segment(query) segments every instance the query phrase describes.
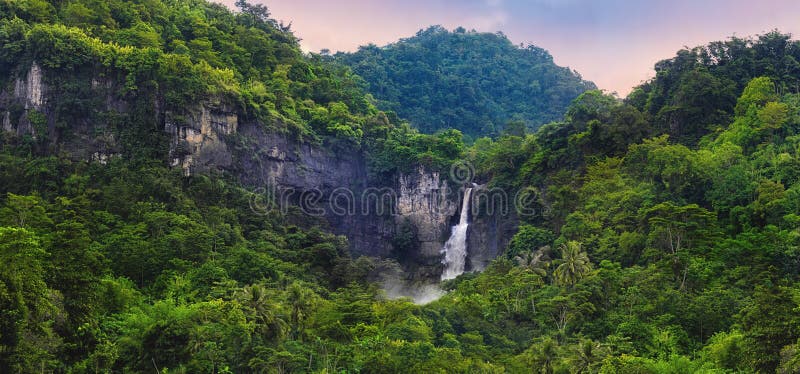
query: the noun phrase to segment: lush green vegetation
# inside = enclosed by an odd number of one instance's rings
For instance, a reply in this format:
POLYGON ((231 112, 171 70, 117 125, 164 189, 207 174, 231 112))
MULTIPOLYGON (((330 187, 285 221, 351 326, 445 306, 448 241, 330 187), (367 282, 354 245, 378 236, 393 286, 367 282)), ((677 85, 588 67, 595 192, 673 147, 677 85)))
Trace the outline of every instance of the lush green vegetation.
MULTIPOLYGON (((687 51, 657 65, 658 76, 622 101, 597 91, 585 91, 564 110, 564 118, 528 135, 523 122, 511 122, 497 138, 480 138, 467 148, 456 129, 426 136, 375 108, 350 72, 317 55, 303 56, 289 30, 270 19, 266 9, 240 2, 240 13, 195 0, 97 1, 0 0, 0 84, 35 61, 56 74, 46 77, 65 105, 56 109, 56 137, 63 140, 80 120, 97 116, 101 103, 91 100, 81 84, 95 72, 121 83, 117 94, 132 103, 128 112, 106 120, 122 145, 122 156, 109 159, 107 164, 74 161, 59 154, 55 138, 3 135, 0 167, 0 372, 545 372, 657 373, 794 372, 800 371, 800 104, 795 67, 800 44, 776 32, 751 40, 734 39, 687 51), (391 261, 350 257, 346 239, 326 233, 323 222, 298 212, 255 214, 250 207, 251 195, 229 175, 212 174, 187 177, 165 165, 165 135, 152 123, 153 99, 174 110, 214 98, 227 101, 263 125, 324 146, 360 147, 370 159, 370 170, 381 179, 420 163, 441 169, 460 156, 473 162, 481 179, 496 187, 533 192, 536 214, 526 214, 505 255, 480 274, 466 274, 444 285, 451 293, 423 307, 406 300, 387 300, 372 281, 391 261)), ((47 125, 41 114, 31 114, 33 125, 47 125)))
POLYGON ((411 37, 385 47, 366 46, 351 54, 336 54, 336 60, 348 65, 367 82, 369 91, 378 101, 378 107, 396 112, 423 132, 432 133, 442 129, 457 129, 472 137, 498 135, 510 120, 522 121, 532 130, 541 125, 562 118, 566 106, 582 92, 596 87, 591 82, 583 81, 576 72, 556 65, 548 52, 535 46, 515 46, 502 34, 480 33, 459 28, 451 32, 439 26, 433 26, 411 37))
POLYGON ((733 115, 747 109, 744 105, 737 104, 737 99, 744 88, 752 79, 762 76, 771 77, 776 85, 775 90, 777 94, 796 93, 800 90, 800 44, 789 40, 791 36, 772 31, 753 40, 734 37, 726 41, 713 42, 705 46, 679 51, 676 57, 656 63, 656 78, 638 88, 626 100, 650 117, 653 126, 660 132, 668 133, 676 140, 692 144, 707 133, 722 130, 734 120, 733 115))
POLYGON ((797 52, 798 43, 775 31, 752 40, 737 39, 679 53, 677 58, 657 64, 658 76, 621 102, 598 91, 588 91, 572 103, 563 122, 546 125, 534 135, 509 134, 498 139, 479 139, 467 153, 476 163, 481 174, 497 186, 535 191, 537 214, 526 215, 504 258, 485 273, 453 283, 455 290, 436 305, 446 309, 470 302, 474 324, 464 330, 480 331, 484 337, 512 337, 520 331, 534 342, 514 358, 559 372, 582 367, 594 372, 792 372, 798 370, 798 260, 798 176, 793 170, 799 159, 800 97, 793 87, 796 77, 784 73, 797 52), (729 91, 697 93, 697 74, 730 83, 729 91), (701 116, 665 124, 666 110, 701 116), (687 54, 701 55, 705 50, 732 58, 686 59, 687 54), (654 110, 659 100, 680 107, 654 110), (477 317, 482 315, 496 317, 490 325, 477 317), (668 93, 654 88, 668 85, 675 84, 668 93))

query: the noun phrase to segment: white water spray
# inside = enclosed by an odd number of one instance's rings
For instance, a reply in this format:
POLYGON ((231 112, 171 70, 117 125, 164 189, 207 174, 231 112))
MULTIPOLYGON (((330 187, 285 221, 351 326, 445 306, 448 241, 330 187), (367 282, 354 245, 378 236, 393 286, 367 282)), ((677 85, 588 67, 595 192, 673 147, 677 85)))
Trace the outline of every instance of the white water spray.
POLYGON ((464 194, 459 221, 457 225, 453 226, 451 231, 451 235, 441 251, 446 255, 442 263, 446 266, 441 278, 443 280, 453 279, 464 272, 467 253, 466 243, 471 196, 472 188, 466 188, 464 194))

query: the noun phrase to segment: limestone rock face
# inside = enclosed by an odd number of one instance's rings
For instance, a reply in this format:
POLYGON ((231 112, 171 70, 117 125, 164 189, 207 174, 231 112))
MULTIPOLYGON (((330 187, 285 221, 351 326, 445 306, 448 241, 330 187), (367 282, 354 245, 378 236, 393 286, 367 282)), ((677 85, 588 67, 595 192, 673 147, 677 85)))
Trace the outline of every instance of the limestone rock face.
POLYGON ((11 123, 10 116, 10 112, 5 111, 2 115, 2 127, 3 131, 8 132, 13 132, 14 130, 11 123))
POLYGON ((441 250, 446 240, 450 225, 450 220, 455 213, 458 203, 451 200, 446 181, 440 180, 439 172, 429 172, 420 166, 417 171, 413 173, 399 175, 398 181, 397 213, 395 220, 398 225, 407 220, 415 226, 419 244, 417 258, 427 265, 434 265, 441 261, 441 250))
POLYGON ((86 95, 79 98, 87 107, 77 109, 84 111, 84 115, 67 118, 58 118, 58 112, 69 112, 72 108, 68 105, 59 106, 64 98, 58 96, 62 88, 54 83, 54 77, 34 61, 5 87, 0 87, 0 122, 3 132, 14 134, 18 136, 29 136, 40 141, 43 148, 49 147, 51 152, 64 154, 76 159, 107 162, 108 159, 119 155, 116 136, 110 129, 109 118, 114 116, 109 114, 124 112, 126 107, 125 103, 110 93, 116 90, 111 81, 104 78, 77 80, 76 85, 69 88, 86 95))
POLYGON ((171 135, 170 157, 172 167, 181 167, 186 175, 191 175, 193 170, 205 171, 211 168, 222 168, 229 167, 233 161, 224 138, 235 133, 238 127, 238 115, 230 108, 223 105, 208 103, 189 110, 187 115, 180 120, 172 113, 166 112, 164 129, 171 135))
POLYGON ((10 104, 13 103, 25 109, 24 113, 14 113, 12 118, 12 113, 10 105, 4 105, 0 104, 0 120, 3 132, 15 133, 20 136, 25 135, 40 136, 43 134, 37 134, 31 121, 30 110, 36 110, 36 121, 42 121, 41 117, 42 111, 45 105, 46 94, 46 88, 43 77, 43 71, 35 61, 28 70, 22 75, 17 77, 14 81, 13 88, 6 92, 0 93, 0 101, 10 104))
POLYGON ((511 238, 515 233, 519 223, 514 209, 513 202, 509 200, 510 195, 502 191, 491 190, 484 186, 478 186, 473 193, 472 206, 472 214, 467 241, 468 260, 467 269, 473 271, 482 271, 495 258, 503 254, 511 238))
POLYGON ((38 64, 33 62, 28 72, 25 79, 18 77, 15 82, 14 93, 15 98, 24 99, 25 109, 41 109, 44 103, 45 86, 43 82, 43 75, 42 70, 38 64))
POLYGON ((356 148, 332 149, 319 145, 296 141, 288 135, 267 130, 263 125, 255 123, 243 123, 238 127, 238 144, 232 152, 233 162, 230 169, 245 186, 273 191, 281 202, 297 205, 305 212, 325 219, 335 233, 347 236, 354 255, 387 256, 391 253, 391 241, 395 228, 388 209, 377 209, 369 199, 381 190, 372 186, 368 177, 366 160, 362 152, 356 148))

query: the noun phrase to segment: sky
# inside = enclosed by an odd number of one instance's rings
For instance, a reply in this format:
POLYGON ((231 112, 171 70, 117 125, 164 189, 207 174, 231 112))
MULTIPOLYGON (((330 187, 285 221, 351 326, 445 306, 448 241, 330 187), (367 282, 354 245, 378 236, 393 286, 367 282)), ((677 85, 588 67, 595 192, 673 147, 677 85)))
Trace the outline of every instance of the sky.
MULTIPOLYGON (((303 50, 315 52, 325 49, 333 51, 355 51, 359 46, 372 43, 382 46, 413 35, 419 30, 432 25, 441 25, 449 29, 462 26, 468 29, 491 32, 502 31, 516 44, 533 44, 549 51, 557 64, 575 69, 586 79, 595 82, 599 88, 625 96, 636 86, 654 75, 653 66, 657 61, 671 57, 684 46, 693 47, 732 36, 745 37, 764 33, 775 29, 800 36, 800 0, 650 0, 383 0, 248 0, 252 3, 263 3, 270 9, 273 18, 292 24, 292 30, 300 39, 303 50)), ((223 0, 229 6, 235 0, 223 0)))

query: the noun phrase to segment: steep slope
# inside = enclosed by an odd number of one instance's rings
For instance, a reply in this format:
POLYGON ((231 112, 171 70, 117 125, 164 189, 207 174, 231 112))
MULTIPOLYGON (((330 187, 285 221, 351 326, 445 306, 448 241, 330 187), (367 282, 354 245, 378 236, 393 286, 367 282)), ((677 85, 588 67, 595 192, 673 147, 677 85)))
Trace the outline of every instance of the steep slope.
POLYGON ((459 28, 451 32, 439 26, 433 26, 410 37, 384 47, 366 46, 351 54, 340 53, 335 56, 337 60, 349 66, 367 82, 368 90, 378 101, 379 108, 396 112, 423 132, 432 133, 442 129, 455 128, 472 137, 497 135, 511 119, 522 121, 532 130, 544 124, 561 118, 567 105, 582 92, 595 88, 593 83, 585 81, 574 71, 555 65, 547 51, 534 46, 515 46, 502 34, 480 33, 459 28))

